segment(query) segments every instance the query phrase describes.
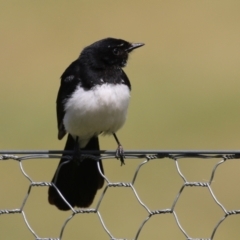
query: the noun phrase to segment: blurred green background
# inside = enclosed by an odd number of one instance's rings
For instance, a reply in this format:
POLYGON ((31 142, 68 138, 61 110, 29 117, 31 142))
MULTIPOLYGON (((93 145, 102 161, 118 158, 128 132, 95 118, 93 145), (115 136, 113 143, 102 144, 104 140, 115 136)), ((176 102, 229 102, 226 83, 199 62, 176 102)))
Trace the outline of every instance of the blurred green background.
MULTIPOLYGON (((162 1, 112 1, 108 0, 96 1, 28 1, 8 1, 0 0, 0 6, 0 115, 0 149, 8 150, 17 149, 63 149, 66 140, 57 141, 55 102, 59 84, 59 77, 67 66, 77 58, 82 48, 97 40, 107 37, 121 38, 133 42, 143 42, 147 45, 132 54, 125 70, 131 81, 133 88, 127 123, 118 133, 125 150, 136 149, 143 150, 194 149, 239 150, 240 115, 240 0, 162 1)), ((177 172, 173 161, 165 159, 150 162, 140 170, 135 186, 141 199, 151 210, 170 208, 183 182, 177 172)), ((223 217, 224 213, 213 200, 207 188, 185 188, 175 208, 182 226, 192 238, 209 238, 217 222, 223 217)), ((100 211, 106 225, 114 237, 133 239, 141 223, 148 215, 137 201, 130 188, 110 188, 107 192, 100 207, 100 211)), ((24 210, 31 226, 40 237, 58 237, 60 229, 70 212, 61 212, 47 203, 47 187, 35 188, 31 192, 24 210)), ((29 183, 20 171, 18 163, 13 161, 0 162, 0 209, 11 209, 20 207, 28 189, 29 183)), ((240 162, 233 160, 225 163, 218 168, 212 187, 214 193, 227 210, 240 209, 240 162)), ((69 223, 64 232, 63 239, 109 239, 96 214, 76 215, 69 223)), ((138 239, 186 239, 177 226, 172 214, 153 216, 144 227, 138 239)), ((24 223, 22 215, 0 215, 0 239, 35 239, 24 223)), ((180 167, 188 181, 208 181, 213 167, 218 160, 183 159, 179 161, 180 167)), ((30 160, 23 163, 24 168, 34 181, 50 181, 59 160, 30 160)), ((126 160, 126 166, 120 167, 119 161, 106 160, 104 166, 106 175, 112 181, 131 181, 136 167, 142 162, 138 160, 126 160)), ((239 216, 230 216, 220 226, 215 235, 215 240, 240 239, 239 216)), ((116 149, 116 143, 112 137, 100 137, 101 149, 116 149)), ((100 190, 92 207, 95 207, 101 192, 100 190)))

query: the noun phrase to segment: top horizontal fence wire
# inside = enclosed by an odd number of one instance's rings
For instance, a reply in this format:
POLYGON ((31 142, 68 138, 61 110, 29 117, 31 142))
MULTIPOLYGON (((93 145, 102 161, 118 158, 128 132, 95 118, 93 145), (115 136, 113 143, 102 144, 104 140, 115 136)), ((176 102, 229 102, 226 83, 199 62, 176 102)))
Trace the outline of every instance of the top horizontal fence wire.
MULTIPOLYGON (((221 224, 230 216, 233 215, 240 214, 240 209, 231 210, 227 210, 214 193, 211 186, 216 172, 220 165, 229 160, 240 159, 240 151, 236 150, 229 151, 193 150, 167 150, 163 151, 155 150, 151 151, 149 150, 141 151, 137 150, 129 151, 125 151, 125 156, 127 161, 131 159, 141 159, 143 160, 136 168, 131 182, 110 182, 106 175, 103 175, 106 184, 101 196, 95 208, 80 209, 78 208, 71 208, 71 214, 63 223, 61 229, 59 229, 59 238, 54 238, 48 237, 42 238, 36 233, 30 224, 24 211, 24 207, 33 187, 44 187, 54 185, 50 182, 34 182, 26 172, 22 164, 22 161, 29 160, 46 159, 47 158, 51 159, 60 158, 62 153, 67 153, 71 157, 72 152, 53 150, 46 151, 42 150, 10 150, 0 150, 0 160, 4 161, 11 160, 15 160, 19 162, 19 166, 23 175, 29 182, 29 187, 20 207, 12 209, 2 209, 0 204, 0 216, 6 214, 21 214, 29 231, 33 234, 34 239, 40 240, 59 240, 63 238, 65 228, 71 219, 77 214, 82 214, 89 213, 97 215, 100 223, 106 233, 106 239, 116 240, 111 231, 106 225, 103 218, 99 207, 103 199, 108 188, 113 187, 127 187, 131 189, 140 205, 147 213, 147 217, 141 220, 141 222, 134 236, 134 240, 138 239, 145 225, 153 215, 167 214, 171 214, 174 218, 178 227, 187 240, 213 240, 216 232, 221 224), (171 204, 171 208, 152 210, 143 202, 134 186, 134 184, 140 171, 143 166, 153 159, 168 159, 174 161, 177 172, 182 180, 182 185, 176 195, 174 200, 171 204), (185 187, 204 187, 208 189, 210 194, 216 205, 222 210, 222 215, 213 228, 209 238, 201 238, 201 236, 193 239, 183 227, 175 210, 175 207, 185 187), (182 172, 178 162, 178 160, 184 158, 215 159, 220 159, 213 167, 211 171, 211 175, 208 181, 200 182, 189 182, 182 172)), ((91 154, 100 153, 97 151, 82 151, 81 154, 84 160, 84 156, 92 156, 92 159, 97 161, 102 158, 102 160, 115 158, 115 151, 100 151, 101 157, 97 158, 91 154)))

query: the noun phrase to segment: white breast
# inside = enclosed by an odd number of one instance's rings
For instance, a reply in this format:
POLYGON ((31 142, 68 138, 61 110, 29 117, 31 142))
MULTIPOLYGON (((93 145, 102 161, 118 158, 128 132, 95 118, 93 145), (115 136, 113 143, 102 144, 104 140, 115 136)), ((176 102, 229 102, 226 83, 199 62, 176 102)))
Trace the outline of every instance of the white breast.
POLYGON ((79 86, 75 91, 70 99, 66 102, 65 107, 66 113, 64 119, 64 125, 67 132, 74 136, 78 136, 80 141, 80 146, 84 147, 92 136, 97 135, 103 132, 103 134, 109 134, 114 133, 122 127, 126 119, 127 111, 129 103, 130 96, 130 92, 129 88, 125 85, 121 84, 102 84, 104 85, 99 85, 90 90, 85 90, 79 86))

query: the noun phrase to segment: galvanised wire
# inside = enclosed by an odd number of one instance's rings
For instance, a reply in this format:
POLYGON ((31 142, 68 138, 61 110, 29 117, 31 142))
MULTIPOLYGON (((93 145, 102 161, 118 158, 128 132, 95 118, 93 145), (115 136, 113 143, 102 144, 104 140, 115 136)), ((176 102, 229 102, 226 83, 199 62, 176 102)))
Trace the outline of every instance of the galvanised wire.
POLYGON ((44 158, 53 159, 60 158, 62 153, 69 154, 68 160, 71 161, 72 151, 44 150, 10 150, 0 150, 0 160, 4 161, 11 160, 19 161, 19 166, 24 177, 30 182, 28 190, 20 208, 14 209, 0 209, 0 215, 7 214, 21 214, 27 227, 36 240, 61 240, 63 236, 65 228, 71 219, 77 214, 97 214, 97 215, 102 226, 110 240, 121 240, 116 238, 115 238, 105 224, 100 212, 99 207, 105 195, 108 188, 113 187, 127 187, 132 190, 139 204, 147 211, 148 215, 142 222, 139 227, 134 238, 134 240, 138 239, 144 226, 153 215, 162 214, 172 214, 174 217, 178 227, 187 240, 213 240, 216 232, 219 227, 229 216, 233 215, 240 214, 240 210, 234 210, 228 211, 216 197, 211 187, 216 171, 220 165, 229 160, 240 159, 240 151, 214 151, 208 150, 204 151, 192 150, 175 150, 171 151, 165 150, 164 151, 156 150, 151 151, 149 150, 141 151, 137 150, 129 151, 125 151, 125 155, 126 159, 143 159, 143 162, 138 165, 136 169, 131 182, 111 182, 102 172, 98 161, 100 160, 111 159, 115 157, 115 151, 82 151, 81 158, 81 162, 86 158, 94 160, 98 162, 98 170, 105 180, 106 185, 98 202, 96 208, 80 209, 72 207, 57 188, 54 183, 48 182, 37 182, 33 181, 23 168, 22 162, 26 160, 35 160, 44 158), (151 210, 140 198, 134 186, 135 181, 141 168, 151 160, 159 159, 163 159, 167 158, 174 161, 177 171, 183 182, 181 187, 174 200, 170 209, 163 209, 151 210), (208 189, 212 198, 215 202, 223 211, 223 216, 216 224, 209 238, 191 238, 185 229, 183 228, 175 211, 175 206, 185 187, 204 187, 208 189), (43 238, 39 237, 31 226, 24 211, 24 207, 33 187, 45 187, 47 186, 53 186, 62 198, 69 206, 72 212, 72 213, 64 222, 60 231, 58 238, 43 238), (192 158, 209 159, 216 158, 220 160, 214 166, 211 172, 211 176, 208 182, 188 182, 186 178, 179 167, 178 160, 185 158, 192 158), (101 156, 100 158, 93 155, 100 152, 101 156))

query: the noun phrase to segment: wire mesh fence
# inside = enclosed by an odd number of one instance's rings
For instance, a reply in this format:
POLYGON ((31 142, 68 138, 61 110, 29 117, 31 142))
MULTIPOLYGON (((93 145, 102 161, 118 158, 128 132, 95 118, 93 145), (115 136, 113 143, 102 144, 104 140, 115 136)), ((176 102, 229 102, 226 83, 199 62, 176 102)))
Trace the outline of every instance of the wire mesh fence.
MULTIPOLYGON (((60 229, 58 238, 44 237, 38 235, 31 225, 25 212, 25 205, 34 187, 44 187, 53 186, 53 183, 43 181, 39 182, 33 181, 23 166, 23 161, 37 159, 39 160, 44 159, 55 158, 59 159, 63 151, 0 151, 0 160, 3 161, 13 160, 18 162, 22 174, 27 180, 29 184, 28 190, 20 206, 12 209, 2 209, 1 204, 0 205, 0 216, 6 214, 18 214, 22 215, 26 228, 32 233, 33 239, 42 240, 47 240, 62 239, 67 225, 77 214, 96 214, 98 218, 99 223, 106 233, 106 239, 127 239, 125 238, 116 238, 105 222, 100 209, 99 209, 108 189, 113 187, 118 188, 129 188, 133 193, 140 207, 143 208, 147 215, 144 219, 140 219, 140 223, 133 239, 138 240, 146 224, 154 215, 167 215, 169 214, 173 216, 176 224, 180 231, 184 239, 191 240, 210 240, 215 239, 216 233, 223 222, 233 215, 240 214, 240 209, 228 210, 218 198, 214 192, 211 185, 218 170, 219 166, 230 160, 240 160, 240 151, 157 151, 125 151, 126 162, 132 159, 141 159, 142 161, 137 166, 132 177, 132 182, 111 182, 105 172, 105 176, 101 171, 100 164, 98 168, 105 180, 105 185, 95 208, 89 208, 83 209, 71 207, 71 214, 64 220, 60 229), (181 186, 176 193, 173 202, 170 203, 170 208, 161 208, 153 210, 143 201, 135 187, 136 180, 143 167, 151 161, 156 160, 161 160, 166 159, 174 162, 177 173, 181 179, 181 186), (221 216, 216 222, 208 238, 203 238, 200 236, 193 238, 183 226, 175 208, 182 194, 184 189, 189 188, 200 188, 198 187, 206 188, 214 202, 221 210, 221 216), (179 159, 190 159, 204 159, 205 160, 212 159, 217 159, 217 161, 211 170, 211 173, 209 179, 202 181, 196 181, 192 182, 187 180, 187 178, 183 173, 179 164, 179 159)), ((100 151, 102 157, 98 158, 97 157, 90 155, 97 152, 83 151, 82 154, 83 159, 87 156, 92 156, 93 160, 97 161, 100 159, 104 160, 114 158, 115 154, 115 151, 100 151)), ((73 154, 70 152, 64 152, 66 153, 73 154)), ((168 188, 172 188, 170 184, 168 188)), ((7 195, 7 191, 3 194, 7 195)))

